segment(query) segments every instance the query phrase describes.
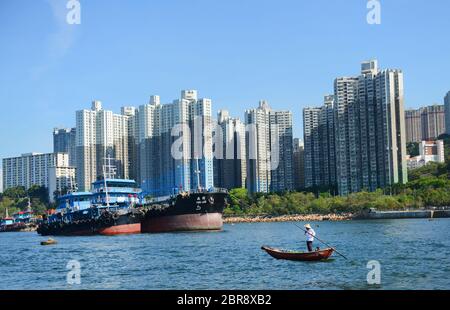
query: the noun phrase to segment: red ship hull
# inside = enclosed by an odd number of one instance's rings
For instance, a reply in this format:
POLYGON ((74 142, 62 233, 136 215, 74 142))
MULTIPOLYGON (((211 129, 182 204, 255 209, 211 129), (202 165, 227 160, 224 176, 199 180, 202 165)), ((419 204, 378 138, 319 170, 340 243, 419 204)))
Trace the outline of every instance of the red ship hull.
POLYGON ((108 227, 99 229, 99 234, 104 235, 110 236, 114 235, 131 234, 137 234, 141 233, 141 224, 139 223, 134 223, 132 224, 127 224, 108 227))
POLYGON ((222 214, 220 213, 204 213, 200 214, 192 214, 172 215, 150 218, 145 219, 142 223, 142 227, 141 228, 143 233, 156 233, 163 232, 186 231, 202 231, 209 230, 207 231, 221 230, 223 225, 222 214))

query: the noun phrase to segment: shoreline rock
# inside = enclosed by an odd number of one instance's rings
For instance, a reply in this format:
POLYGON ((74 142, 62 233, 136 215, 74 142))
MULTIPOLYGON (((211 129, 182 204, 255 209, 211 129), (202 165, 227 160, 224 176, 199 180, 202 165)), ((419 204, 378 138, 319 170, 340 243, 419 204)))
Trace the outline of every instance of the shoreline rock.
POLYGON ((352 220, 355 215, 348 213, 346 214, 334 214, 322 215, 318 214, 298 215, 269 216, 236 216, 224 217, 222 221, 226 224, 243 223, 255 223, 278 222, 303 221, 308 221, 312 222, 319 221, 345 221, 352 220))

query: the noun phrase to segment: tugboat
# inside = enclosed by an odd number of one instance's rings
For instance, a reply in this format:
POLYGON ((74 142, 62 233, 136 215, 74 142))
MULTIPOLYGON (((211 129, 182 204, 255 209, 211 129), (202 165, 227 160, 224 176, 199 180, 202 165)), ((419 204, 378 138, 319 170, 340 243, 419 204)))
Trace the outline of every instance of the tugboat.
POLYGON ((8 213, 8 208, 6 208, 6 216, 0 222, 0 232, 14 232, 22 230, 24 227, 25 229, 25 224, 20 222, 16 222, 14 218, 10 217, 8 213))
POLYGON ((57 200, 58 205, 56 210, 48 215, 43 215, 43 220, 40 224, 37 230, 39 234, 44 236, 51 235, 90 235, 95 233, 95 220, 98 216, 98 210, 92 207, 91 203, 92 193, 88 192, 75 192, 59 197, 57 200))
POLYGON ((137 186, 135 181, 122 179, 106 179, 102 181, 93 182, 93 202, 99 211, 98 223, 98 233, 104 235, 131 234, 141 233, 141 221, 145 212, 136 206, 139 201, 138 195, 142 192, 137 186))
POLYGON ((76 192, 63 196, 58 199, 58 207, 55 213, 50 216, 45 218, 38 228, 38 233, 42 235, 94 235, 98 234, 105 235, 132 234, 141 232, 141 221, 144 214, 143 210, 135 207, 139 200, 138 197, 141 191, 133 180, 115 179, 113 171, 107 175, 105 171, 107 165, 104 165, 104 178, 93 183, 93 192, 76 192))
POLYGON ((8 209, 6 209, 6 217, 0 221, 0 232, 18 232, 29 231, 34 230, 36 226, 35 219, 33 215, 33 210, 32 212, 30 208, 26 211, 21 211, 17 213, 13 214, 13 216, 9 218, 8 209))
POLYGON ((45 218, 38 228, 38 233, 45 236, 50 235, 94 235, 98 234, 105 235, 130 234, 141 232, 140 222, 143 216, 143 211, 134 207, 138 200, 137 196, 140 190, 136 187, 135 182, 131 180, 115 179, 107 179, 97 181, 93 183, 93 192, 79 192, 73 193, 63 196, 58 199, 59 204, 55 213, 45 218))

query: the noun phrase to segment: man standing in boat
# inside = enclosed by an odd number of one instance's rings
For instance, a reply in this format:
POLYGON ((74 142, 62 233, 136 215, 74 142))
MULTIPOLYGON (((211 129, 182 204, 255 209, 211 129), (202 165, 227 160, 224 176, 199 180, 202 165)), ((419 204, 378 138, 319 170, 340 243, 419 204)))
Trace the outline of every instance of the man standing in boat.
POLYGON ((306 230, 305 233, 307 241, 306 240, 308 251, 311 252, 313 251, 313 244, 314 238, 316 234, 314 230, 312 228, 310 224, 307 224, 304 226, 306 230))

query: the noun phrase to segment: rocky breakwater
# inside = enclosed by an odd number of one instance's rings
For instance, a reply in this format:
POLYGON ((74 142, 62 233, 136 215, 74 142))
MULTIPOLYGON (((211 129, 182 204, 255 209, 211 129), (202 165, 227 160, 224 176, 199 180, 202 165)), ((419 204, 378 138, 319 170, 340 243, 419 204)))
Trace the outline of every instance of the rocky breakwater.
POLYGON ((322 215, 318 214, 296 215, 272 216, 232 216, 224 217, 223 221, 227 224, 234 223, 249 223, 272 222, 280 222, 299 221, 304 222, 327 221, 344 221, 353 219, 353 214, 345 213, 347 214, 336 214, 322 215))

